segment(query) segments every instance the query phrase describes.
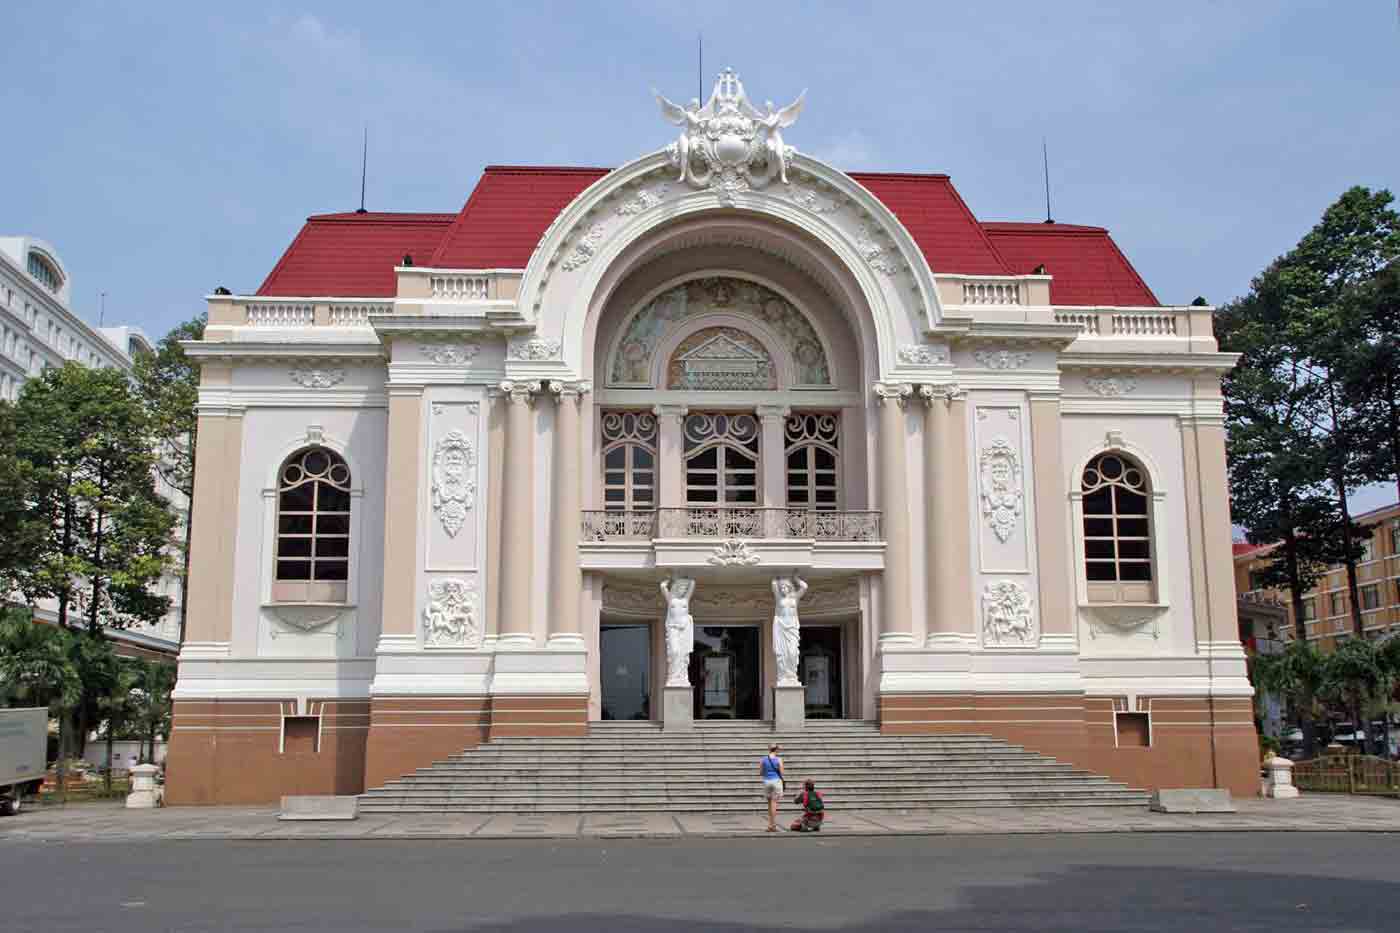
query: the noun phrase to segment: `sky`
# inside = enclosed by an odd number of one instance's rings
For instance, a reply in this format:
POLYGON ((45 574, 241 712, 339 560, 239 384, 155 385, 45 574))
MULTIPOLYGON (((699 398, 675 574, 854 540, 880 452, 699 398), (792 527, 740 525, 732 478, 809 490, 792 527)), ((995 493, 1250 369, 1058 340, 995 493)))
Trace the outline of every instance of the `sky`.
POLYGON ((807 104, 785 141, 844 170, 947 172, 979 219, 1044 219, 1041 140, 1048 142, 1052 211, 1058 221, 1106 226, 1163 303, 1187 303, 1200 294, 1217 304, 1246 292, 1252 276, 1298 240, 1347 186, 1400 187, 1400 7, 1395 0, 1180 0, 1171 4, 1080 2, 923 2, 790 3, 528 2, 261 4, 8 2, 0 99, 6 118, 0 152, 0 234, 33 234, 52 243, 70 271, 76 311, 95 324, 100 292, 106 291, 106 322, 137 324, 154 337, 196 314, 216 286, 254 292, 308 215, 358 207, 362 132, 369 126, 367 205, 372 211, 458 211, 486 164, 617 165, 666 145, 675 133, 658 115, 651 88, 682 102, 698 94, 696 35, 704 34, 704 96, 722 66, 738 69, 752 98, 785 104, 806 88, 807 104))

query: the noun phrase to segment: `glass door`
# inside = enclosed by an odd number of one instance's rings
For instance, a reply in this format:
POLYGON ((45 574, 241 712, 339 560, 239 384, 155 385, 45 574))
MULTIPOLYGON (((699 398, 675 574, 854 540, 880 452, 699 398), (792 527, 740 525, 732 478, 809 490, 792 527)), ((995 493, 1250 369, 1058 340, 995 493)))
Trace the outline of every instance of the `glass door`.
POLYGON ((800 630, 799 654, 800 658, 799 678, 805 686, 805 716, 810 719, 835 719, 844 718, 842 658, 842 629, 838 626, 815 626, 803 625, 800 630))
POLYGON ((647 720, 651 718, 650 704, 651 676, 651 626, 645 623, 637 624, 603 624, 600 628, 599 653, 601 688, 601 719, 606 720, 647 720))
POLYGON ((713 626, 695 625, 695 649, 691 657, 690 674, 694 692, 694 716, 695 720, 759 719, 762 709, 760 628, 756 625, 723 625, 713 626))

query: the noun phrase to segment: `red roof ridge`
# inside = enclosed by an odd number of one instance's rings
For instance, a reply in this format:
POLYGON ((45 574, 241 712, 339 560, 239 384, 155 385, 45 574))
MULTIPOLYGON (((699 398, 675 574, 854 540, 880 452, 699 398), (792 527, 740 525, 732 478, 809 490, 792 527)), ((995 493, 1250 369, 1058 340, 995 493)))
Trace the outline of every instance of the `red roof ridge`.
POLYGON ((1028 221, 982 221, 982 227, 998 232, 1011 233, 1023 232, 1028 233, 1061 233, 1065 234, 1084 233, 1108 233, 1108 229, 1100 226, 1068 224, 1058 222, 1028 221))
POLYGON ((924 180, 928 179, 935 180, 950 180, 951 176, 945 173, 895 172, 865 171, 852 171, 843 173, 853 178, 867 177, 889 179, 924 180))
POLYGON ((615 170, 610 167, 525 165, 488 165, 483 169, 483 173, 545 174, 606 174, 615 170))
POLYGON ((455 212, 365 212, 353 211, 311 215, 306 218, 306 222, 356 222, 360 223, 377 222, 448 223, 456 217, 455 212))

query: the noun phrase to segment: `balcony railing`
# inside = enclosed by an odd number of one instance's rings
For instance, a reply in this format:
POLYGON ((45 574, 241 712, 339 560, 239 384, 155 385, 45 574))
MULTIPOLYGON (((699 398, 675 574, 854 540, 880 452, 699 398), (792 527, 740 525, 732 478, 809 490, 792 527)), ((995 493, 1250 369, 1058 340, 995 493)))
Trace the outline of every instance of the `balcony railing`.
POLYGON ((812 539, 818 541, 877 542, 882 540, 881 513, 877 511, 823 511, 806 509, 722 507, 692 507, 639 510, 586 511, 582 513, 582 540, 587 542, 642 540, 657 538, 772 539, 812 539))

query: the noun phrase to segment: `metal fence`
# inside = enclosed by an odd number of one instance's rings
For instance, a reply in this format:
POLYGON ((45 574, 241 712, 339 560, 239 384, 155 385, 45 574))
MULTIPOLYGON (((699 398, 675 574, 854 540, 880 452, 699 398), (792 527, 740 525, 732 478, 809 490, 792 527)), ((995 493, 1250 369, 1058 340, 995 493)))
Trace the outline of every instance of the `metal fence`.
POLYGON ((1387 796, 1400 796, 1400 764, 1374 756, 1354 755, 1324 755, 1317 758, 1295 763, 1293 774, 1294 784, 1301 790, 1387 796))

